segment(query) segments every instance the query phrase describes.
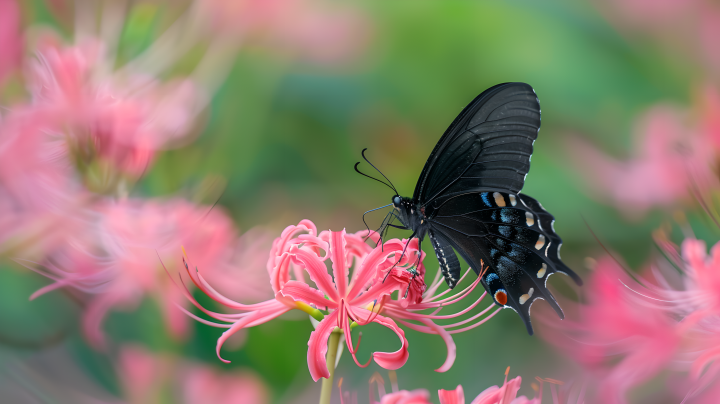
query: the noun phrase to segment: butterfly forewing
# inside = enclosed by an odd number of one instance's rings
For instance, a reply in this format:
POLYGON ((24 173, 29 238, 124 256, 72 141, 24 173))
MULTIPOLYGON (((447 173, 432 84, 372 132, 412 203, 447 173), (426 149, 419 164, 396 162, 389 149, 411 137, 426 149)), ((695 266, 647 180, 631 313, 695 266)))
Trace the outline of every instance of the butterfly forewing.
POLYGON ((498 189, 516 193, 522 188, 525 176, 529 169, 529 162, 540 125, 540 106, 532 87, 524 83, 506 83, 488 89, 467 106, 450 126, 438 143, 428 159, 416 186, 414 199, 424 206, 436 199, 446 198, 454 194, 486 189, 498 189))

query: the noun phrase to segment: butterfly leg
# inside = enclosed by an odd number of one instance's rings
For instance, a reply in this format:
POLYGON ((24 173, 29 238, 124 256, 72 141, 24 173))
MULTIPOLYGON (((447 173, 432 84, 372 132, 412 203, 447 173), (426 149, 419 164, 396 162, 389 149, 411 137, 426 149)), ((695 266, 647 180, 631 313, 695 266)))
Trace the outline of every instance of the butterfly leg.
POLYGON ((405 246, 400 256, 396 262, 388 271, 383 280, 383 284, 387 278, 392 270, 402 259, 403 258, 411 239, 416 235, 416 232, 413 232, 411 236, 408 239, 408 241, 405 246))

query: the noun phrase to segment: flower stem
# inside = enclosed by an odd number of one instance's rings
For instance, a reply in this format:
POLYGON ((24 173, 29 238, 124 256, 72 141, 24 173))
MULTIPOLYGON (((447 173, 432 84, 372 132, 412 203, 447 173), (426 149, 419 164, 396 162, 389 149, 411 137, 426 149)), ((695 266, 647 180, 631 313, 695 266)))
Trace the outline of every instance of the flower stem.
POLYGON ((319 404, 330 404, 330 401, 333 388, 335 365, 341 333, 343 331, 335 330, 330 335, 328 342, 327 362, 327 367, 329 372, 329 376, 327 379, 323 379, 319 404))

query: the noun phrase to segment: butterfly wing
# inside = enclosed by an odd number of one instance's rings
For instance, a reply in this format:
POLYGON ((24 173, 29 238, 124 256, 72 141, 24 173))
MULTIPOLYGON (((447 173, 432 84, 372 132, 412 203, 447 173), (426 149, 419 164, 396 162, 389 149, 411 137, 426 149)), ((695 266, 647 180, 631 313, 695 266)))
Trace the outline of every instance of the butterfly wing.
POLYGON ((530 158, 540 125, 540 109, 539 102, 532 87, 524 83, 503 83, 490 88, 481 94, 467 106, 453 122, 441 138, 428 159, 415 188, 414 199, 424 206, 434 201, 443 199, 455 194, 484 189, 498 189, 516 193, 520 191, 529 168, 530 158))
POLYGON ((461 269, 459 261, 450 241, 448 241, 441 231, 436 232, 430 229, 428 234, 436 254, 439 264, 440 270, 446 282, 451 289, 455 287, 460 277, 461 269))
POLYGON ((479 275, 483 263, 486 268, 481 281, 486 290, 490 293, 496 304, 515 310, 525 323, 529 333, 533 333, 530 318, 530 307, 535 300, 544 299, 550 304, 560 317, 564 317, 563 312, 546 286, 547 277, 557 272, 564 273, 572 278, 578 285, 583 284, 579 276, 561 262, 559 252, 562 241, 553 228, 554 219, 537 201, 530 197, 502 191, 486 191, 455 195, 435 209, 429 221, 436 237, 441 237, 456 249, 479 275))

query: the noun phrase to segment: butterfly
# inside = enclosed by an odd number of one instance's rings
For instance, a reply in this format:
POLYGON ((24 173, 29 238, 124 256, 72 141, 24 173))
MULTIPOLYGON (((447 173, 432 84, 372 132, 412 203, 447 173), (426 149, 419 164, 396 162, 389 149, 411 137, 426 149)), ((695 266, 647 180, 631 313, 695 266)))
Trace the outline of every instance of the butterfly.
MULTIPOLYGON (((549 276, 558 272, 570 276, 578 285, 582 285, 582 279, 560 260, 561 239, 554 231, 554 217, 535 199, 520 193, 529 169, 533 146, 540 128, 541 116, 539 101, 532 87, 524 83, 500 83, 482 92, 459 114, 440 139, 428 159, 420 175, 412 198, 400 196, 392 183, 381 173, 395 192, 391 204, 378 208, 393 207, 381 226, 380 234, 389 227, 412 231, 410 238, 417 237, 420 243, 428 236, 438 259, 441 272, 449 287, 453 288, 460 278, 461 268, 456 252, 473 268, 496 305, 514 310, 524 322, 529 334, 533 334, 529 308, 538 299, 545 299, 560 317, 565 318, 562 309, 545 285, 549 276), (396 218, 402 225, 391 224, 396 218)), ((355 168, 359 173, 384 183, 359 171, 357 163, 355 168)))

